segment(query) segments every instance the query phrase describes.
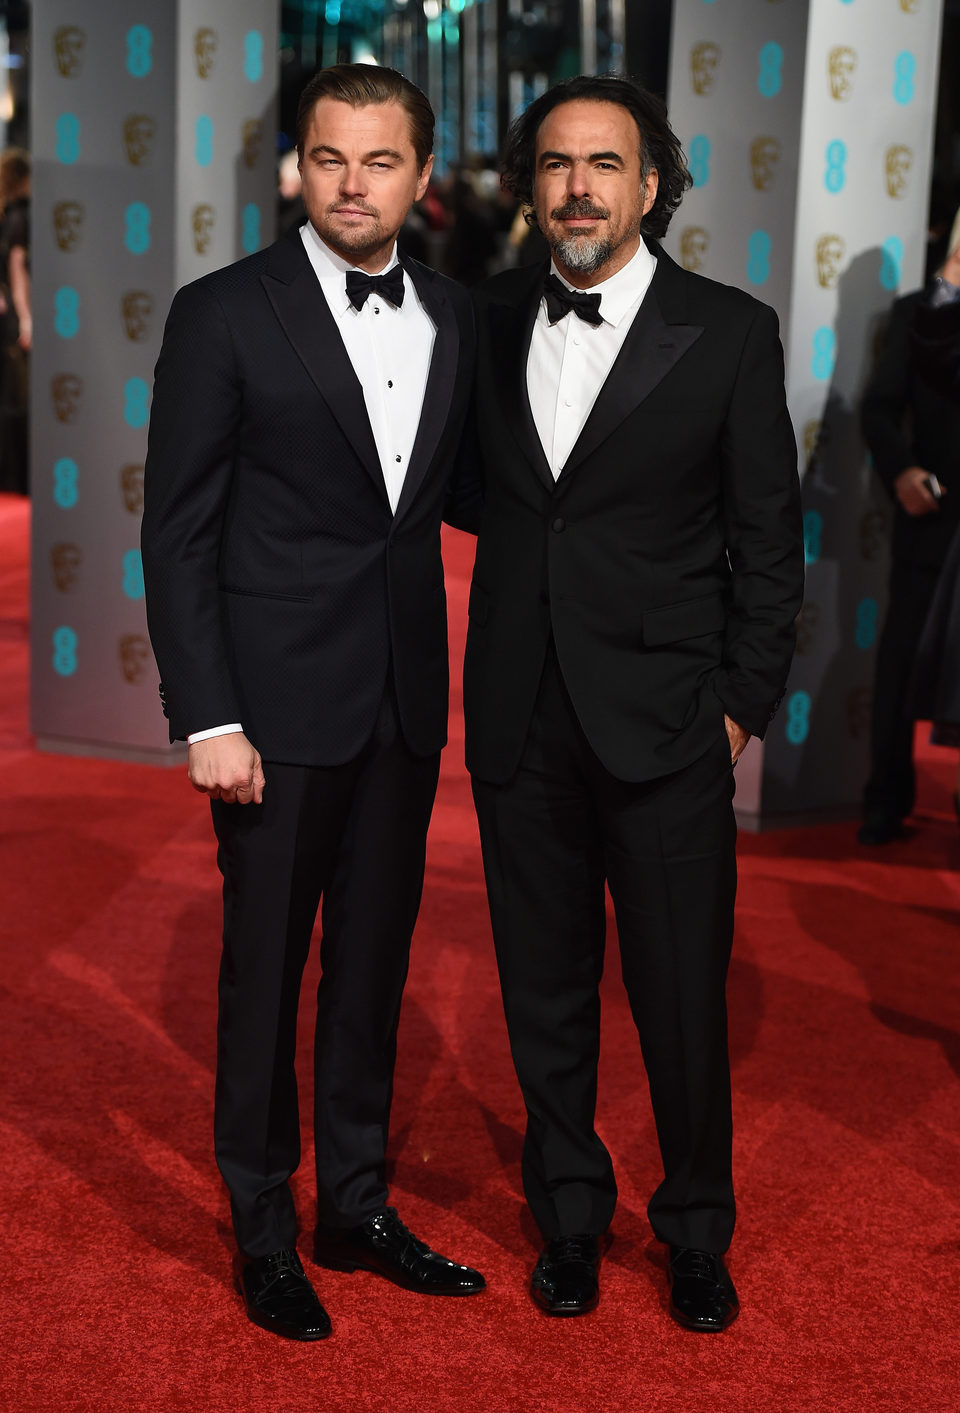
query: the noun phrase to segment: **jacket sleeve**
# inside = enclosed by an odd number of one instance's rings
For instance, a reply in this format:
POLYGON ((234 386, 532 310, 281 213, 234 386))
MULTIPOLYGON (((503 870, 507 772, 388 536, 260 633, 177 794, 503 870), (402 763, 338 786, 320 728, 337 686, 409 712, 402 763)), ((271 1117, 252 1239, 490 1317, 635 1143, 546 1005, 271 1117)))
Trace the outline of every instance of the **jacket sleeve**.
POLYGON ((720 446, 724 525, 731 580, 722 666, 713 684, 728 716, 761 739, 781 699, 795 645, 795 620, 803 599, 803 544, 796 443, 785 399, 783 352, 779 340, 777 315, 767 306, 759 304, 744 341, 720 446))
POLYGON ((915 463, 905 419, 910 405, 910 374, 908 328, 911 311, 911 302, 899 300, 893 306, 878 358, 865 390, 861 408, 861 426, 876 470, 889 494, 894 496, 894 483, 901 472, 915 463))
POLYGON ((200 284, 182 288, 171 307, 156 368, 144 482, 144 511, 141 535, 148 627, 161 676, 161 698, 170 723, 171 740, 242 718, 228 666, 220 614, 217 567, 222 531, 227 511, 242 404, 241 386, 229 329, 220 303, 200 284))

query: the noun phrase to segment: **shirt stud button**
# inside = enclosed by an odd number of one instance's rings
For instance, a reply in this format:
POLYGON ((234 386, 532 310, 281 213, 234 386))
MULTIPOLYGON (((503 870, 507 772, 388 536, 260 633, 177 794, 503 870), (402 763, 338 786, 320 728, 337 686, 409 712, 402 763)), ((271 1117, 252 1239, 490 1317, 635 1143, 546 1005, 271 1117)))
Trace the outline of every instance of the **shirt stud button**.
POLYGON ((387 384, 388 388, 392 389, 393 385, 393 381, 388 379, 387 384))
POLYGON ((401 462, 402 458, 400 454, 395 455, 395 460, 398 464, 399 463, 401 462))

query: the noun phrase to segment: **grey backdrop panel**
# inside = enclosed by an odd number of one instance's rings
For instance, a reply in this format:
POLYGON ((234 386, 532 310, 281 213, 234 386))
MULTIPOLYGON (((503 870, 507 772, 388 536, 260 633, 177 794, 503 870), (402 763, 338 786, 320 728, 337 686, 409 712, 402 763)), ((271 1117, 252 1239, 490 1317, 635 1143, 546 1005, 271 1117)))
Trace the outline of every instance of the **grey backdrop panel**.
POLYGON ((170 754, 157 696, 157 674, 146 634, 139 543, 143 467, 152 376, 169 302, 178 286, 270 242, 276 221, 274 152, 278 6, 275 0, 115 0, 35 0, 32 44, 33 183, 32 254, 34 337, 31 372, 32 578, 32 727, 42 747, 161 758, 170 754))
POLYGON ((939 0, 676 0, 671 57, 670 114, 687 152, 696 184, 676 216, 666 245, 675 258, 713 278, 748 289, 778 310, 786 355, 788 400, 800 447, 808 587, 787 695, 763 745, 752 742, 738 767, 738 814, 753 825, 855 809, 865 780, 874 649, 885 604, 890 508, 868 464, 858 427, 858 407, 885 311, 896 294, 918 286, 922 276, 941 18, 939 0))

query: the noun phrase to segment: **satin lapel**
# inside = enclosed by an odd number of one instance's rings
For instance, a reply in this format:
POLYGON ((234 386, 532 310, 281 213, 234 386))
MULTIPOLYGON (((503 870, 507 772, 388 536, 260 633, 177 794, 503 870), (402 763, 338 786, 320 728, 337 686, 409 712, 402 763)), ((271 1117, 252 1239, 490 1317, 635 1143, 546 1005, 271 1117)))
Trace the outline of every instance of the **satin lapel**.
POLYGON ((436 326, 436 332, 418 429, 397 507, 397 518, 404 513, 421 485, 434 456, 449 414, 460 359, 460 336, 455 314, 449 301, 432 273, 410 261, 402 260, 406 276, 414 283, 421 302, 436 326))
POLYGON ((498 412, 502 413, 520 447, 541 481, 553 492, 555 481, 543 449, 530 406, 527 385, 526 367, 533 329, 541 302, 541 288, 544 271, 541 266, 534 266, 528 297, 519 299, 516 306, 504 303, 490 306, 492 349, 495 361, 495 377, 498 387, 498 412))
POLYGON ((664 317, 658 297, 656 277, 643 300, 631 328, 558 479, 562 481, 611 434, 643 401, 702 334, 703 326, 668 322, 664 317))
POLYGON ((298 260, 293 242, 282 240, 272 249, 267 273, 261 277, 265 291, 290 342, 383 499, 388 504, 382 469, 361 388, 319 283, 297 236, 302 261, 298 260))

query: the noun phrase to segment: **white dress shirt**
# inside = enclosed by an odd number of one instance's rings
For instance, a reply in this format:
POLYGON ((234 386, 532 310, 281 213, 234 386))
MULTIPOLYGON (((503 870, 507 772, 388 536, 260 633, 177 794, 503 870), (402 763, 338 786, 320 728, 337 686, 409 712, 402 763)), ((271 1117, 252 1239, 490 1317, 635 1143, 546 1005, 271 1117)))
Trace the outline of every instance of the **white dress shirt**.
MULTIPOLYGON (((532 414, 553 477, 558 478, 620 350, 655 273, 656 260, 642 240, 635 255, 622 269, 605 281, 579 293, 600 293, 602 324, 594 327, 571 312, 551 326, 548 321, 545 301, 542 297, 533 330, 526 369, 528 395, 532 414)), ((574 289, 551 261, 551 271, 570 289, 574 289)))
MULTIPOLYGON (((346 296, 345 272, 357 268, 337 255, 322 241, 309 221, 301 229, 301 239, 361 387, 380 462, 389 504, 395 514, 418 430, 437 328, 421 303, 412 280, 404 272, 404 301, 399 308, 373 292, 358 311, 346 296)), ((188 744, 243 730, 238 722, 188 734, 188 744)), ((380 273, 385 274, 398 263, 395 246, 390 260, 380 273)))

